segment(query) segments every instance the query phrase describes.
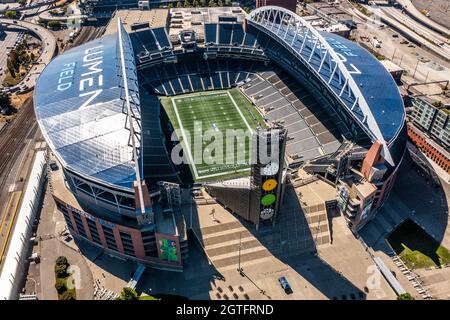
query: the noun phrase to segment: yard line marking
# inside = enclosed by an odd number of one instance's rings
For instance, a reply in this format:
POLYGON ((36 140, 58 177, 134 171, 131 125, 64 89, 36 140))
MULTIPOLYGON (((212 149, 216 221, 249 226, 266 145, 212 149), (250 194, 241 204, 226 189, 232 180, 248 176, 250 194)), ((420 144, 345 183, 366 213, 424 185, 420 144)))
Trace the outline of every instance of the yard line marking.
POLYGON ((188 141, 186 137, 185 130, 181 121, 176 104, 174 99, 172 98, 171 97, 172 104, 178 121, 183 138, 184 145, 186 146, 186 152, 188 156, 190 162, 191 162, 194 173, 196 179, 198 179, 198 176, 196 167, 191 153, 190 146, 187 146, 187 143, 188 141))
POLYGON ((253 133, 253 131, 252 129, 243 115, 240 109, 237 105, 234 99, 228 90, 227 93, 230 99, 238 112, 245 123, 250 132, 253 133))

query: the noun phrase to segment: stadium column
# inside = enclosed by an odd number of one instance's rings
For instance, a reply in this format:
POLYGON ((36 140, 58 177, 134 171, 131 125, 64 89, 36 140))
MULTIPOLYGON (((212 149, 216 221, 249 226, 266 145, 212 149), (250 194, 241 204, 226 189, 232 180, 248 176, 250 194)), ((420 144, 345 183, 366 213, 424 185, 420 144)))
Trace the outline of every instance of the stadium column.
POLYGON ((102 226, 98 220, 97 218, 95 221, 95 222, 97 229, 98 235, 99 233, 100 242, 101 242, 103 247, 106 248, 108 248, 106 240, 104 233, 103 227, 102 226))
POLYGON ((91 233, 89 229, 89 224, 88 226, 87 218, 82 214, 80 214, 80 216, 84 229, 85 232, 87 236, 88 240, 92 242, 93 241, 91 233))
MULTIPOLYGON (((152 206, 152 203, 145 180, 139 181, 134 181, 135 201, 136 211, 138 224, 141 226, 149 225, 154 223, 154 218, 152 206), (142 193, 143 201, 141 202, 140 196, 140 192, 138 192, 139 183, 141 184, 142 193), (144 210, 140 207, 142 202, 144 204, 144 210)), ((135 254, 137 258, 145 258, 145 251, 142 237, 141 232, 137 230, 132 230, 131 235, 135 254)))

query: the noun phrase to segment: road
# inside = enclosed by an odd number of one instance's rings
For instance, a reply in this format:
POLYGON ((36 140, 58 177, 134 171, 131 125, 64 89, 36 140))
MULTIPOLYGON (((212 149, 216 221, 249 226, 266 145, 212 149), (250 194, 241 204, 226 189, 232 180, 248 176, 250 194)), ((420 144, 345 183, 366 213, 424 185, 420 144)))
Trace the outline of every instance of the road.
POLYGON ((18 112, 17 118, 4 128, 0 137, 0 168, 0 199, 0 252, 1 250, 0 260, 6 252, 9 236, 13 227, 15 217, 26 181, 27 174, 24 174, 30 165, 33 154, 29 151, 33 149, 36 140, 40 135, 35 117, 32 103, 32 99, 28 99, 18 112))
MULTIPOLYGON (((382 22, 397 30, 410 40, 414 42, 422 47, 427 49, 446 61, 450 63, 450 47, 442 47, 433 43, 425 36, 421 36, 419 33, 433 35, 435 37, 441 37, 440 35, 424 27, 419 23, 405 15, 398 16, 395 11, 389 11, 389 13, 396 13, 393 16, 384 11, 384 8, 373 6, 364 6, 370 11, 374 13, 376 17, 380 18, 382 22)), ((357 15, 362 18, 363 14, 358 12, 353 8, 353 12, 357 15)))
POLYGON ((396 0, 399 4, 403 5, 407 13, 423 24, 429 27, 443 35, 450 37, 450 30, 444 26, 441 25, 432 20, 424 15, 414 6, 410 0, 396 0))
POLYGON ((14 46, 14 44, 18 38, 19 32, 12 32, 9 30, 5 30, 5 34, 3 39, 2 40, 2 47, 0 50, 0 68, 2 69, 0 73, 2 73, 0 76, 0 83, 2 83, 5 76, 5 72, 7 69, 7 64, 8 50, 7 48, 14 46))
MULTIPOLYGON (((35 150, 35 146, 38 141, 42 141, 42 137, 36 119, 33 106, 33 99, 29 98, 19 110, 16 118, 11 122, 5 126, 0 135, 0 177, 0 250, 1 254, 0 258, 5 254, 8 246, 9 235, 14 227, 14 218, 21 200, 21 194, 27 181, 28 172, 35 150)), ((71 46, 67 46, 66 49, 87 42, 100 36, 104 30, 105 26, 90 26, 82 29, 79 36, 71 46)))
POLYGON ((42 53, 37 61, 35 66, 31 69, 29 73, 22 82, 15 86, 14 88, 21 88, 25 86, 28 88, 33 88, 40 74, 48 63, 49 63, 54 56, 56 52, 56 40, 53 34, 47 29, 38 25, 25 21, 14 20, 6 19, 0 19, 0 23, 11 26, 19 26, 28 30, 33 34, 34 34, 41 40, 42 44, 42 53))

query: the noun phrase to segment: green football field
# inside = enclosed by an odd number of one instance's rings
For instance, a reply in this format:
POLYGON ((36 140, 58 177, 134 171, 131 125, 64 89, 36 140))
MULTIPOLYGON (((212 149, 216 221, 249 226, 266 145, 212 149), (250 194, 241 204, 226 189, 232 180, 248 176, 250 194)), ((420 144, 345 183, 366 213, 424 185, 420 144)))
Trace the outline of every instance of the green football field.
POLYGON ((239 129, 247 133, 252 131, 259 125, 265 125, 262 117, 247 99, 237 89, 203 92, 161 98, 161 102, 168 115, 173 126, 178 130, 177 134, 179 139, 183 141, 183 150, 190 164, 191 170, 196 181, 219 180, 248 175, 249 171, 250 151, 250 139, 244 136, 241 140, 233 139, 233 145, 228 140, 228 149, 227 151, 226 133, 228 129, 234 130, 239 129), (222 140, 215 140, 219 135, 222 140), (195 144, 196 140, 201 142, 195 144))

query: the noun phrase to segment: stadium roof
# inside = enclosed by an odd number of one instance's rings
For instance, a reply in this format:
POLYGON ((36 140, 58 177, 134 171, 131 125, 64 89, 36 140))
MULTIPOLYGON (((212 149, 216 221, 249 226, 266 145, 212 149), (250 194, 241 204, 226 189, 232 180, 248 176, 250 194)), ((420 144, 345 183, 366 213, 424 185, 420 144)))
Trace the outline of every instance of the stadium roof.
POLYGON ((315 29, 304 19, 292 12, 283 8, 274 6, 265 6, 252 11, 248 16, 248 22, 259 29, 273 36, 281 44, 286 47, 324 82, 338 98, 349 112, 372 139, 380 141, 383 145, 382 155, 392 166, 394 162, 387 145, 394 140, 403 127, 405 115, 403 104, 398 90, 392 77, 382 65, 366 50, 354 43, 339 36, 324 32, 320 32, 315 29))
MULTIPOLYGON (((129 125, 122 73, 118 33, 116 33, 88 43, 70 50, 54 59, 44 70, 37 83, 34 95, 34 103, 37 118, 42 131, 52 150, 65 168, 83 177, 95 180, 110 187, 128 190, 132 189, 136 174, 129 125)), ((122 41, 125 52, 124 59, 128 77, 128 84, 136 142, 138 150, 140 146, 140 118, 139 97, 133 52, 128 34, 123 30, 122 41)))
POLYGON ((350 71, 361 92, 364 96, 377 122, 386 141, 390 142, 396 136, 403 126, 405 116, 405 112, 402 99, 394 79, 382 64, 370 53, 356 43, 331 33, 322 33, 327 41, 334 49, 338 53, 347 59, 344 63, 350 71))

